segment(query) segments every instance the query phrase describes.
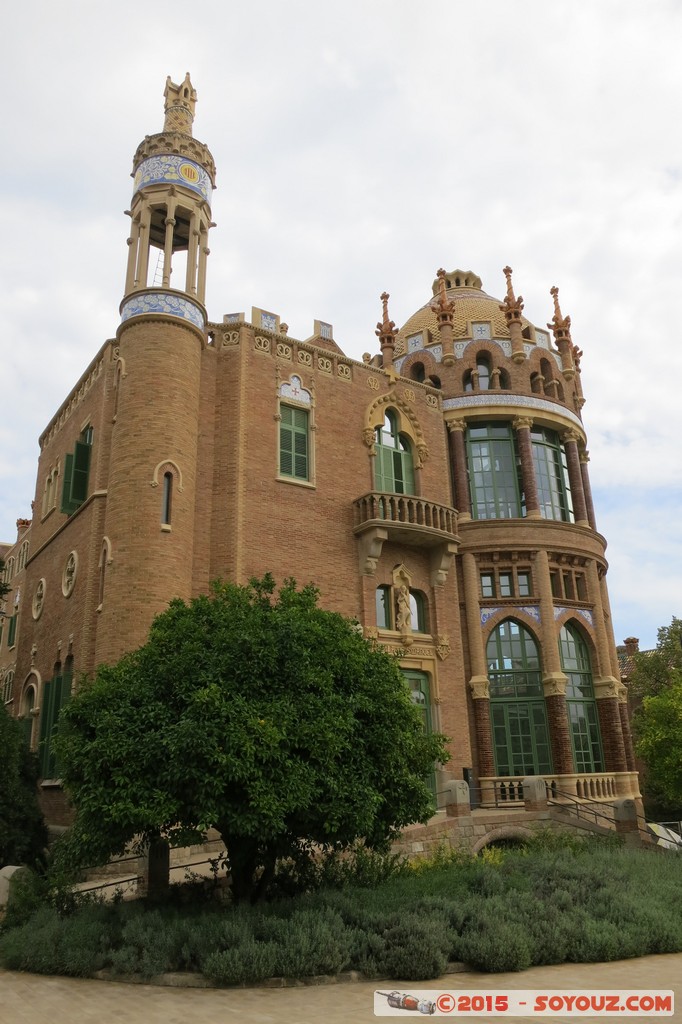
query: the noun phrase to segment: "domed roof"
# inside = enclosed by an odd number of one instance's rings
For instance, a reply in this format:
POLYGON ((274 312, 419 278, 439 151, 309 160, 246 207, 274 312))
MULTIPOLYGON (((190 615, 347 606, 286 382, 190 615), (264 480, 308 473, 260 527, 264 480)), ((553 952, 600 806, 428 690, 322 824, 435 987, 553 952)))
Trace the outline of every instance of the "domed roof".
MULTIPOLYGON (((455 301, 453 325, 453 338, 471 338, 471 323, 489 322, 491 326, 491 337, 508 339, 510 334, 504 311, 500 308, 503 301, 483 292, 481 278, 470 271, 455 270, 445 275, 446 296, 455 301)), ((440 343, 437 318, 432 306, 440 287, 440 281, 437 277, 432 284, 433 297, 418 310, 402 325, 396 337, 395 356, 404 355, 407 351, 407 338, 427 330, 426 345, 440 343)), ((523 328, 532 326, 531 322, 521 315, 520 321, 523 328)))

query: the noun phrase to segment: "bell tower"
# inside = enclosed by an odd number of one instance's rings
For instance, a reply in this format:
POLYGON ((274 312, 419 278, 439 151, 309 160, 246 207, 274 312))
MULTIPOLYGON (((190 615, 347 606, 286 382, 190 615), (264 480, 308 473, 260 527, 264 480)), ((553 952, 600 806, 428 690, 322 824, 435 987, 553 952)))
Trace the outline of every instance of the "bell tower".
POLYGON ((96 662, 111 662, 145 641, 152 619, 174 597, 188 599, 192 594, 192 582, 201 406, 200 399, 201 371, 207 345, 205 293, 212 192, 215 182, 215 165, 208 147, 192 137, 192 129, 197 96, 188 73, 179 85, 166 79, 164 124, 162 132, 145 137, 134 155, 130 234, 124 296, 121 304, 113 382, 116 388, 104 531, 109 554, 97 629, 96 662))
POLYGON ((132 223, 124 299, 120 310, 123 322, 141 313, 164 312, 187 320, 203 330, 206 318, 204 308, 208 233, 211 226, 211 201, 215 180, 215 163, 207 147, 191 137, 197 94, 187 74, 181 84, 177 85, 167 78, 165 90, 165 118, 163 131, 157 135, 147 136, 137 149, 133 166, 134 191, 130 215, 132 223), (185 255, 185 274, 181 274, 181 254, 185 255), (183 293, 183 297, 165 294, 169 291, 183 293))

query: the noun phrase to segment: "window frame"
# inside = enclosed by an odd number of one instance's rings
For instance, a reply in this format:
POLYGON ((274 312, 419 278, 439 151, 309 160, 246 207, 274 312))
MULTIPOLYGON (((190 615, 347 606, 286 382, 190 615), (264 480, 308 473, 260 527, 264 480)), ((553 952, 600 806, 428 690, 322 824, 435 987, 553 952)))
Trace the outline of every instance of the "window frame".
POLYGON ((519 462, 515 436, 510 422, 469 423, 466 433, 467 466, 471 499, 472 518, 479 521, 523 518, 522 488, 519 473, 519 462), (494 467, 497 461, 506 464, 501 470, 494 467))
POLYGON ((313 472, 314 468, 312 437, 312 410, 309 405, 299 404, 288 399, 280 399, 278 413, 279 417, 278 432, 278 479, 284 481, 301 485, 314 486, 313 472), (305 473, 296 473, 296 459, 305 459, 305 473), (291 472, 287 472, 282 464, 284 454, 291 456, 291 472), (296 451, 297 438, 305 438, 305 449, 304 453, 296 451), (291 450, 285 452, 284 442, 287 435, 291 443, 291 450), (296 416, 303 417, 305 421, 305 426, 297 425, 295 421, 296 416), (291 414, 292 423, 285 422, 285 412, 291 414))

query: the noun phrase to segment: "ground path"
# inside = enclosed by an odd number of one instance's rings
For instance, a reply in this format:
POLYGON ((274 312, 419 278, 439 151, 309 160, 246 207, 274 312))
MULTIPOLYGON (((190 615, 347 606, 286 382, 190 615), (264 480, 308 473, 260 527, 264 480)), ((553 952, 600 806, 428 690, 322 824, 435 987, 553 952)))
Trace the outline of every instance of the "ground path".
MULTIPOLYGON (((682 1022, 682 953, 647 957, 608 964, 568 965, 533 968, 525 972, 494 975, 473 973, 454 974, 429 983, 387 983, 366 982, 287 989, 185 989, 39 976, 0 970, 0 1024, 185 1024, 193 1019, 208 1024, 368 1024, 383 1019, 421 1021, 432 1019, 417 1013, 405 1013, 397 1017, 377 1018, 373 1012, 374 988, 424 989, 489 991, 495 989, 553 989, 569 992, 576 989, 674 989, 676 1000, 675 1016, 657 1020, 682 1022)), ((645 1024, 653 1024, 654 1018, 621 1016, 589 1018, 591 1024, 628 1020, 645 1024)), ((528 1024, 529 1018, 482 1016, 478 1018, 458 1018, 506 1024, 528 1024)), ((580 1020, 563 1016, 536 1018, 544 1023, 580 1020)))

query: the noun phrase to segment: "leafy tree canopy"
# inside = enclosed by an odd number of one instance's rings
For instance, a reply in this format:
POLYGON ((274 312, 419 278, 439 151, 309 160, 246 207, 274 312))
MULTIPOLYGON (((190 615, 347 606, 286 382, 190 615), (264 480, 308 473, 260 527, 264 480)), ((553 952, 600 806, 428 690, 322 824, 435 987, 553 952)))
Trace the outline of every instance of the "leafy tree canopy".
POLYGON ((0 867, 10 864, 26 864, 33 866, 41 862, 47 843, 47 831, 37 802, 36 789, 38 771, 35 756, 31 754, 26 743, 24 730, 21 723, 9 715, 4 707, 0 707, 0 867))
POLYGON ((640 652, 634 655, 634 669, 629 682, 629 690, 635 697, 652 696, 657 695, 668 687, 673 669, 682 671, 682 620, 674 617, 669 626, 660 627, 657 634, 657 645, 654 651, 640 652))
POLYGON ((287 581, 277 596, 271 575, 244 586, 215 583, 210 594, 185 603, 177 599, 153 623, 147 644, 112 667, 101 667, 93 681, 85 684, 62 712, 58 749, 62 778, 78 810, 72 839, 83 859, 95 862, 121 852, 136 835, 147 841, 159 835, 186 840, 191 830, 218 829, 227 847, 235 897, 253 896, 267 883, 277 858, 297 854, 312 843, 343 848, 362 836, 370 847, 381 848, 406 824, 427 819, 433 808, 425 780, 436 762, 448 760, 443 737, 424 734, 421 718, 394 659, 364 638, 352 622, 317 606, 317 590, 287 581))
POLYGON ((673 668, 668 675, 668 685, 656 695, 644 697, 642 703, 635 716, 636 747, 638 755, 646 762, 646 788, 657 797, 670 802, 670 806, 682 807, 682 671, 673 668))

